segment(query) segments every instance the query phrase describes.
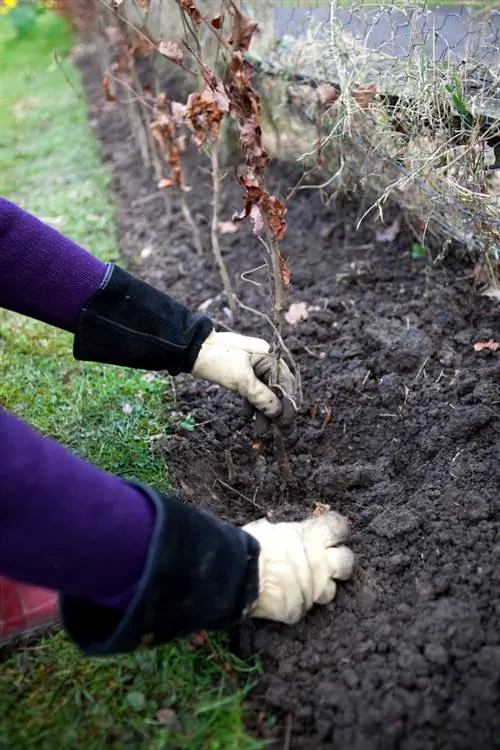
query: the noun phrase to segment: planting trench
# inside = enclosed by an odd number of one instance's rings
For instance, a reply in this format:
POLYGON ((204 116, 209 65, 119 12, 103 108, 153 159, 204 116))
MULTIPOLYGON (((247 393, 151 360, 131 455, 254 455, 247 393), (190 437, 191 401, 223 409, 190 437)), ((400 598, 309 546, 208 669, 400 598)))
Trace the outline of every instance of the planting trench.
MULTIPOLYGON (((251 427, 243 421, 239 399, 226 391, 184 378, 176 379, 177 409, 193 415, 197 426, 155 447, 165 453, 175 487, 190 501, 239 524, 267 514, 275 519, 298 520, 310 515, 317 503, 327 503, 349 517, 358 565, 355 580, 341 587, 333 604, 315 610, 294 628, 255 622, 233 633, 234 646, 242 655, 261 654, 265 673, 249 701, 249 725, 256 735, 276 739, 276 746, 298 749, 345 748, 356 750, 495 748, 500 742, 500 442, 498 436, 500 405, 500 352, 474 352, 476 340, 500 338, 499 305, 473 294, 468 264, 450 260, 434 267, 411 258, 412 239, 403 232, 392 242, 377 242, 375 224, 368 222, 355 231, 360 206, 347 202, 325 209, 316 190, 303 190, 290 203, 285 249, 294 278, 289 300, 310 305, 308 320, 286 328, 286 340, 301 366, 305 401, 299 417, 297 434, 288 449, 299 488, 288 491, 281 486, 270 445, 255 446, 251 427)), ((211 174, 195 159, 190 166, 188 200, 203 234, 207 253, 198 258, 189 232, 174 201, 175 222, 168 228, 162 198, 144 173, 126 125, 116 107, 104 101, 97 70, 91 55, 81 59, 92 123, 105 163, 113 175, 113 196, 117 204, 119 238, 125 255, 144 279, 194 308, 204 303, 207 314, 227 324, 218 271, 210 250, 211 174)), ((222 236, 223 250, 240 299, 248 306, 269 311, 268 280, 261 269, 250 276, 260 287, 239 276, 263 263, 263 248, 244 225, 236 233, 222 236)), ((230 173, 222 187, 223 221, 240 209, 240 193, 230 173)), ((271 337, 265 320, 243 309, 237 327, 240 332, 271 337)), ((272 185, 291 189, 298 178, 290 167, 273 166, 272 185)))

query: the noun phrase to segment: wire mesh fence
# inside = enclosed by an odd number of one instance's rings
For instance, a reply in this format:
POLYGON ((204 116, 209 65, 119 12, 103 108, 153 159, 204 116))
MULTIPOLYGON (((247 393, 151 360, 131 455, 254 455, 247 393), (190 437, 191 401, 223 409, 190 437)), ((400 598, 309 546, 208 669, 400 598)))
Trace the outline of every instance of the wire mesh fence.
MULTIPOLYGON (((318 185, 328 199, 344 192, 358 192, 367 197, 369 210, 383 211, 388 198, 397 201, 422 244, 433 238, 445 247, 449 240, 458 240, 486 264, 492 277, 500 256, 500 11, 491 5, 474 7, 397 2, 378 5, 331 0, 241 0, 241 9, 259 23, 248 54, 261 98, 267 133, 266 143, 271 155, 299 161, 318 170, 318 185)), ((154 40, 180 39, 185 32, 176 0, 119 0, 119 13, 135 28, 141 29, 154 40)), ((201 27, 200 38, 206 60, 215 64, 220 48, 209 28, 201 27)), ((197 5, 207 19, 219 14, 222 0, 198 0, 197 5)))
MULTIPOLYGON (((255 54, 263 86, 273 100, 273 112, 288 111, 287 133, 293 132, 293 119, 315 125, 308 135, 297 133, 290 150, 311 152, 313 135, 321 140, 331 192, 358 189, 368 191, 373 198, 372 207, 381 209, 390 195, 399 202, 422 241, 431 234, 443 243, 452 238, 495 260, 500 249, 500 184, 496 170, 500 165, 500 12, 494 8, 405 6, 401 3, 378 6, 350 3, 348 8, 335 3, 311 2, 298 7, 288 2, 267 2, 266 34, 256 45, 255 54), (266 87, 265 78, 281 82, 266 87), (318 108, 318 98, 329 106, 318 108)), ((249 14, 263 13, 263 3, 245 3, 249 14)))

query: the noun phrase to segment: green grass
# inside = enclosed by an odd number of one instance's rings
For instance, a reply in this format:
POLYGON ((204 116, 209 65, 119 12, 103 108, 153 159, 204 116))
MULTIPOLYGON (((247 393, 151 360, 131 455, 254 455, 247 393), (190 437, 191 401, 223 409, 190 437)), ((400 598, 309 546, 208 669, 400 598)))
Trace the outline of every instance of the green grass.
MULTIPOLYGON (((183 642, 147 652, 105 660, 84 659, 60 631, 16 652, 0 665, 0 748, 14 750, 29 748, 82 748, 96 750, 113 745, 120 748, 186 748, 190 750, 250 750, 261 746, 244 731, 242 705, 245 688, 256 679, 256 669, 228 656, 217 638, 193 651, 183 642)), ((39 19, 37 35, 23 41, 14 39, 8 17, 0 17, 0 193, 44 219, 105 260, 118 257, 113 211, 107 193, 109 179, 101 165, 87 120, 78 75, 64 55, 71 49, 72 39, 63 21, 48 13, 39 19), (61 55, 63 73, 52 57, 56 47, 61 55)), ((0 311, 0 403, 74 451, 110 472, 136 477, 160 488, 167 488, 168 478, 163 457, 152 450, 154 442, 174 427, 180 429, 183 417, 169 412, 168 382, 159 377, 113 367, 76 363, 71 356, 71 336, 34 321, 0 311)))

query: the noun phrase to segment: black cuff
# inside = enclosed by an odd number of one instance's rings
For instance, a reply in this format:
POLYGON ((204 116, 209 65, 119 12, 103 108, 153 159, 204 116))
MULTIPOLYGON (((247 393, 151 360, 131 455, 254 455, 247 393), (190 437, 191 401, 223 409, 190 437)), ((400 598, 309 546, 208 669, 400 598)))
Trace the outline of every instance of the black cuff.
POLYGON ((76 326, 73 351, 75 359, 91 361, 149 370, 166 370, 172 375, 191 371, 204 341, 213 330, 213 325, 208 317, 192 312, 185 306, 114 264, 110 264, 109 271, 101 288, 94 293, 81 309, 76 326))
POLYGON ((69 636, 84 653, 94 656, 131 652, 138 647, 159 645, 200 630, 227 630, 243 619, 245 610, 258 598, 258 561, 260 546, 254 538, 236 526, 221 521, 211 514, 188 506, 171 496, 164 496, 139 483, 131 482, 155 504, 156 520, 145 569, 136 593, 125 613, 94 603, 87 599, 61 594, 60 601, 62 623, 69 636))

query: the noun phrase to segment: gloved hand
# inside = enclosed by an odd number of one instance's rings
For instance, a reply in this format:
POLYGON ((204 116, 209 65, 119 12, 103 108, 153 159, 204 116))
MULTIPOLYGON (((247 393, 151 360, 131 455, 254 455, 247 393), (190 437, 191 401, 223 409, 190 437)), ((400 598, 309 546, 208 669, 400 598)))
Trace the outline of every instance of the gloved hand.
POLYGON ((352 575, 354 564, 354 556, 351 550, 343 544, 348 536, 348 525, 346 519, 336 512, 328 512, 320 516, 294 523, 271 523, 263 518, 244 526, 243 530, 250 534, 259 542, 261 549, 259 557, 259 597, 249 612, 249 616, 272 620, 291 625, 297 623, 314 604, 327 604, 335 597, 337 585, 335 580, 348 580, 352 575))
POLYGON ((275 363, 275 357, 270 352, 271 347, 265 340, 231 333, 213 331, 204 342, 192 370, 194 376, 217 384, 239 393, 260 413, 260 431, 264 431, 266 427, 265 420, 275 420, 284 432, 288 432, 293 429, 297 408, 295 401, 296 395, 296 380, 281 356, 279 361, 278 380, 275 394, 269 385, 275 363))

